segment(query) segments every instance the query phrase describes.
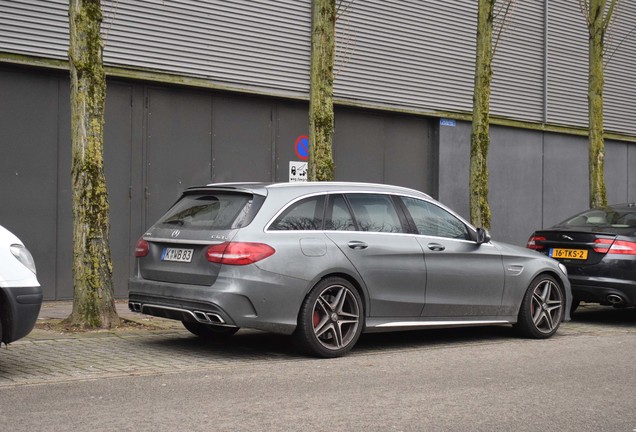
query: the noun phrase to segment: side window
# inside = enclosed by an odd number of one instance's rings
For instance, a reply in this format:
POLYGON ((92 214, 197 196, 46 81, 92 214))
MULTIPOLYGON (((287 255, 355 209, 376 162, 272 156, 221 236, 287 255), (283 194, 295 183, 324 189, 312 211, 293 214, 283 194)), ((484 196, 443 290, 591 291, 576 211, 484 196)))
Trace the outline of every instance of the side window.
POLYGON ((402 200, 414 221, 419 234, 432 236, 467 240, 471 239, 466 225, 460 220, 445 210, 433 204, 426 201, 402 196, 402 200))
POLYGON ((324 196, 318 196, 301 200, 288 207, 269 227, 270 230, 322 230, 322 225, 324 202, 324 196))
POLYGON ((352 208, 358 227, 359 231, 382 232, 398 233, 403 231, 397 212, 389 195, 363 194, 347 194, 347 198, 352 208))
POLYGON ((325 230, 350 231, 355 230, 354 222, 346 202, 342 195, 331 195, 329 201, 329 206, 325 223, 325 230))

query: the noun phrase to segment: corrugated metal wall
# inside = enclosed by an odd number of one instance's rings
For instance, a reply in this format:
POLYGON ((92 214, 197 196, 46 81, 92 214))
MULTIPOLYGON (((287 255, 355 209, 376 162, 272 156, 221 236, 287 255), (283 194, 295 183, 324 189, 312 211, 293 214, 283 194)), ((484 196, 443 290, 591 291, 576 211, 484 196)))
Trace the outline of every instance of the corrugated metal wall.
MULTIPOLYGON (((308 97, 309 81, 311 0, 103 0, 104 15, 105 59, 107 65, 157 71, 203 79, 240 89, 257 89, 272 95, 308 97)), ((338 47, 334 95, 339 99, 381 106, 430 111, 470 112, 472 107, 476 2, 472 0, 441 2, 414 0, 342 0, 338 22, 338 47)), ((587 122, 587 31, 577 0, 525 0, 516 2, 495 56, 491 107, 492 114, 518 120, 570 126, 585 126, 587 122)), ((0 5, 0 52, 22 54, 65 60, 68 42, 67 29, 67 0, 1 0, 0 5)), ((636 33, 624 40, 636 21, 636 2, 621 2, 610 43, 619 47, 607 68, 606 99, 606 130, 636 135, 636 33)))
MULTIPOLYGON (((548 32, 548 103, 547 119, 549 123, 587 127, 587 112, 588 31, 578 1, 566 0, 549 0, 548 5, 549 9, 548 32)), ((605 130, 635 134, 636 128, 636 34, 632 33, 636 27, 636 2, 624 2, 620 2, 606 44, 606 61, 610 60, 605 67, 605 130)))

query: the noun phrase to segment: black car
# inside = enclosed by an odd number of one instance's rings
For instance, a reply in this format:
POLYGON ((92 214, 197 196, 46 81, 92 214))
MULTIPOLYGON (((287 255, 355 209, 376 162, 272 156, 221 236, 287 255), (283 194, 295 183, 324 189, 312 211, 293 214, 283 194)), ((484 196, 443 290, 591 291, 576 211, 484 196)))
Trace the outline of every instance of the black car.
POLYGON ((604 208, 594 208, 576 215, 558 224, 551 228, 534 232, 528 240, 527 247, 541 252, 563 263, 567 268, 574 298, 573 311, 581 301, 619 307, 636 306, 636 203, 610 205, 604 208))

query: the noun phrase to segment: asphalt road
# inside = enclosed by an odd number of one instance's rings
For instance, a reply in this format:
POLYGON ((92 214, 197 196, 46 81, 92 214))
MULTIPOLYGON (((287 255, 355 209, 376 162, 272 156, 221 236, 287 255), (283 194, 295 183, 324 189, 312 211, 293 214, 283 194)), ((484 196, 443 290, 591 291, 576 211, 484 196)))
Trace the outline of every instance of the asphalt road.
POLYGON ((516 338, 509 328, 458 329, 364 336, 350 356, 329 361, 301 357, 289 345, 289 338, 257 332, 240 332, 226 344, 207 344, 181 331, 60 338, 41 337, 17 343, 0 352, 0 428, 4 431, 167 431, 178 430, 207 431, 362 431, 636 431, 636 309, 585 312, 577 315, 550 340, 539 341, 516 338))

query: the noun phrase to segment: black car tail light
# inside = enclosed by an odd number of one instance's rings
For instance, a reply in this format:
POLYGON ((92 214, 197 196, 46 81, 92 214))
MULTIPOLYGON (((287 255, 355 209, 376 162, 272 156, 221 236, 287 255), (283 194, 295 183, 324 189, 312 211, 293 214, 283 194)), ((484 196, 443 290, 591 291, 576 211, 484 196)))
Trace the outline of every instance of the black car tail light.
POLYGON ((248 242, 226 242, 219 244, 209 246, 207 250, 207 260, 211 262, 229 265, 246 265, 254 263, 264 259, 274 254, 275 250, 267 244, 248 242))
POLYGON ((148 255, 149 251, 149 243, 143 239, 139 239, 136 245, 135 252, 135 257, 144 257, 148 255))
POLYGON ((527 243, 527 248, 535 250, 540 250, 544 249, 544 245, 538 244, 538 242, 542 242, 546 240, 546 238, 542 236, 540 236, 532 235, 529 239, 527 243))
POLYGON ((595 242, 596 246, 594 247, 594 251, 598 253, 617 254, 632 255, 636 255, 636 242, 617 240, 615 241, 611 239, 596 239, 595 242))

